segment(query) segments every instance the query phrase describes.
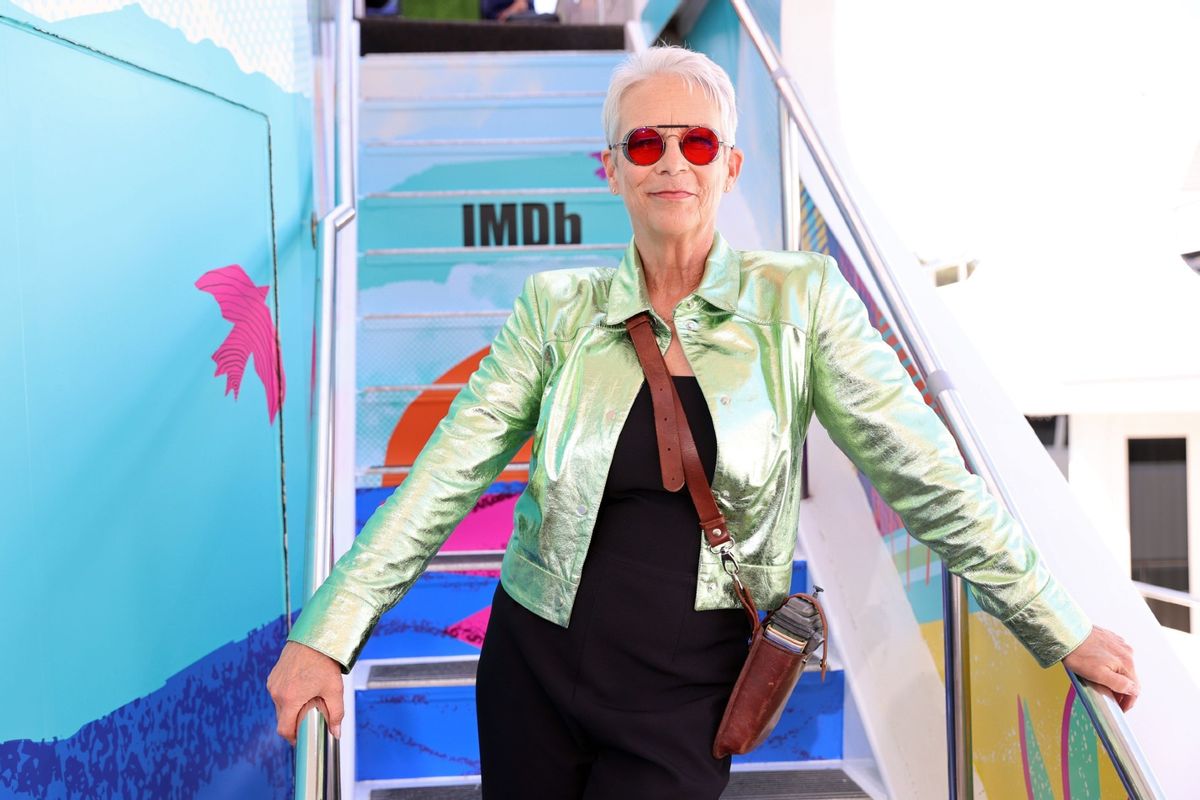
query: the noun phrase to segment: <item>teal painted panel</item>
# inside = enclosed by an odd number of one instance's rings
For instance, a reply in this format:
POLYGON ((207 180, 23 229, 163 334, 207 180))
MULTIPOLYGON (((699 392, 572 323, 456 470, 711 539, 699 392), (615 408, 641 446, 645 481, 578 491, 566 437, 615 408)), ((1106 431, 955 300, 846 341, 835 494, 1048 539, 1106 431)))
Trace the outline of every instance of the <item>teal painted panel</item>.
POLYGON ((573 95, 520 96, 503 99, 439 98, 364 102, 359 108, 360 136, 363 141, 402 139, 442 139, 575 136, 602 136, 601 112, 603 95, 573 95))
MULTIPOLYGON (((132 3, 108 12, 79 14, 76 4, 38 4, 49 15, 76 14, 53 23, 36 17, 6 0, 0 0, 0 22, 26 23, 91 51, 124 61, 124 69, 147 70, 256 111, 270 120, 272 202, 279 281, 273 286, 283 318, 276 320, 284 367, 293 389, 284 399, 284 451, 293 465, 287 472, 288 496, 286 515, 290 530, 303 531, 309 511, 309 461, 311 454, 310 398, 316 250, 310 235, 310 218, 316 210, 313 200, 313 98, 289 91, 207 37, 191 42, 182 31, 148 15, 140 4, 132 3)), ((270 44, 283 61, 272 62, 274 67, 291 60, 298 71, 297 85, 305 86, 308 60, 302 46, 312 41, 306 17, 312 6, 303 0, 282 0, 254 9, 256 25, 233 38, 246 50, 270 44), (295 48, 280 56, 279 39, 288 38, 295 48)), ((305 557, 303 535, 292 536, 289 549, 292 609, 300 606, 305 557)), ((205 24, 242 26, 236 3, 222 1, 204 14, 205 24)), ((196 226, 208 225, 211 198, 194 196, 195 202, 174 219, 196 226)), ((197 16, 156 4, 154 12, 179 24, 197 24, 197 16)), ((80 189, 104 197, 104 185, 80 189)), ((259 626, 278 616, 276 608, 257 622, 259 626)), ((176 158, 187 159, 191 154, 179 149, 176 158)), ((171 226, 162 226, 161 235, 171 236, 171 226)), ((210 237, 224 235, 214 227, 209 230, 210 237)), ((140 198, 153 203, 153 193, 140 198)))
MULTIPOLYGON (((705 53, 728 73, 734 85, 740 114, 735 142, 745 155, 743 170, 733 193, 726 197, 718 217, 718 228, 738 249, 778 249, 783 246, 782 209, 782 186, 780 172, 780 125, 777 92, 765 69, 762 59, 744 31, 732 7, 726 3, 709 3, 686 39, 687 46, 705 53)), ((752 4, 758 21, 769 34, 777 36, 780 23, 778 0, 763 0, 752 4)))
POLYGON ((387 191, 461 190, 546 188, 607 187, 600 156, 605 142, 598 136, 592 140, 522 145, 472 145, 468 147, 362 147, 360 166, 360 190, 365 194, 387 191))
POLYGON ((362 96, 371 99, 407 97, 425 98, 452 95, 500 95, 525 92, 602 91, 606 89, 611 71, 626 53, 573 51, 515 52, 414 54, 391 57, 375 55, 363 61, 360 80, 362 96))
POLYGON ((757 21, 767 35, 773 41, 777 48, 781 47, 781 34, 782 0, 748 0, 748 4, 757 21))
POLYGON ((0 719, 0 740, 71 735, 79 726, 161 686, 167 677, 281 613, 284 608, 278 414, 272 421, 266 388, 250 360, 235 400, 212 357, 233 329, 214 297, 195 286, 204 274, 237 263, 254 287, 262 287, 260 321, 274 319, 274 247, 268 129, 264 115, 168 79, 16 27, 0 23, 0 150, 8 154, 0 195, 5 212, 4 317, 0 356, 3 378, 0 406, 19 426, 0 458, 20 479, 0 481, 0 508, 5 509, 0 605, 24 610, 6 618, 0 677, 16 686, 0 719))
MULTIPOLYGON (((398 320, 361 319, 356 350, 358 387, 429 384, 463 360, 489 345, 529 274, 539 270, 589 267, 615 267, 621 257, 621 250, 589 250, 548 253, 516 253, 499 249, 478 248, 476 252, 466 252, 359 258, 359 316, 412 312, 469 311, 503 312, 499 316, 440 319, 398 320)), ((414 391, 359 395, 357 403, 356 461, 360 469, 383 464, 386 445, 402 415, 419 395, 414 391)))
POLYGON ((592 194, 504 194, 476 196, 405 198, 375 198, 364 200, 360 206, 359 249, 363 251, 383 248, 582 244, 606 244, 623 243, 628 239, 630 226, 624 204, 609 192, 592 194))
POLYGON ((681 4, 680 0, 647 0, 641 16, 641 23, 646 41, 651 44, 655 43, 664 28, 681 4))

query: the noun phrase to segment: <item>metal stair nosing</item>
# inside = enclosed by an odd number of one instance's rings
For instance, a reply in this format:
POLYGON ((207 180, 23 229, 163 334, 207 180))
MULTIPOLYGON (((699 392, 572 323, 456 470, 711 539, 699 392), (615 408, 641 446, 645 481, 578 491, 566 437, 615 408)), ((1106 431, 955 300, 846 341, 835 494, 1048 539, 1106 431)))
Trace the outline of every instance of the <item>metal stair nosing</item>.
MULTIPOLYGON (((479 656, 475 655, 404 659, 380 659, 364 665, 366 672, 355 685, 361 690, 404 689, 440 686, 474 686, 479 656)), ((816 660, 810 660, 805 666, 804 673, 820 673, 820 663, 816 660)), ((837 665, 830 663, 828 669, 831 673, 841 670, 837 665)))
MULTIPOLYGON (((720 800, 836 800, 871 797, 841 767, 837 760, 811 763, 762 765, 752 769, 732 768, 728 785, 720 800)), ((354 800, 477 800, 481 797, 479 776, 461 776, 453 778, 440 778, 405 781, 372 781, 360 787, 361 793, 354 800)))

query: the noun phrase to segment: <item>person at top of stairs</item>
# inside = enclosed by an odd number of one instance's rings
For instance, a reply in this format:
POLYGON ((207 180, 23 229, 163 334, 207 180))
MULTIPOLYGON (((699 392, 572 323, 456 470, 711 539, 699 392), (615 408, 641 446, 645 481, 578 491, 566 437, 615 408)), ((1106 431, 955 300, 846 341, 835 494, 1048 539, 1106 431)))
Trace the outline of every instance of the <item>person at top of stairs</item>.
POLYGON ((909 532, 938 553, 949 569, 973 584, 982 608, 1002 621, 1045 668, 1062 660, 1079 675, 1112 688, 1127 710, 1139 693, 1131 652, 1120 636, 1094 625, 1046 567, 1033 543, 965 466, 952 436, 925 401, 832 258, 815 252, 735 251, 714 227, 718 205, 739 177, 745 154, 736 146, 734 89, 727 75, 705 56, 677 47, 657 47, 632 55, 614 71, 602 116, 608 148, 601 154, 608 186, 623 199, 635 234, 619 267, 547 271, 530 276, 498 336, 397 490, 375 511, 352 546, 304 608, 268 681, 282 735, 294 742, 299 716, 315 704, 339 732, 343 681, 379 617, 404 596, 456 525, 529 437, 534 436, 529 482, 518 503, 478 667, 477 708, 484 798, 718 798, 729 780, 729 757, 713 759, 711 745, 744 656, 748 626, 720 558, 707 548, 689 499, 666 475, 676 454, 656 441, 644 378, 624 323, 638 313, 649 313, 741 563, 740 576, 760 607, 775 607, 789 591, 798 517, 801 446, 813 413, 902 518, 909 532))

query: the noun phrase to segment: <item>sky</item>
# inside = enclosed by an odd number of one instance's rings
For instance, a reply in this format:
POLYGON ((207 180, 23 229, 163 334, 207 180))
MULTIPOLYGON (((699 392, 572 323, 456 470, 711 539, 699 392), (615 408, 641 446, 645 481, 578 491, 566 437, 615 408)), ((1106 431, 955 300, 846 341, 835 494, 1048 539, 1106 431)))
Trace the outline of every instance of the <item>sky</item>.
POLYGON ((1099 248, 1129 250, 1170 246, 1178 259, 1172 209, 1179 204, 1183 179, 1200 143, 1200 0, 1152 0, 1140 3, 1066 0, 983 3, 960 0, 915 0, 904 3, 858 0, 836 4, 836 84, 846 142, 858 171, 902 238, 921 256, 940 257, 960 254, 1011 261, 1030 248, 1071 257, 1099 248), (1011 235, 1014 217, 1027 229, 1018 240, 1011 235))
POLYGON ((1200 183, 1200 0, 989 2, 966 0, 855 1, 833 3, 833 87, 844 146, 854 172, 894 231, 915 255, 926 260, 975 258, 980 264, 971 280, 940 291, 968 335, 1007 381, 1030 384, 1051 380, 1082 387, 1150 379, 1182 398, 1200 384, 1200 357, 1194 322, 1200 309, 1200 281, 1179 255, 1200 249, 1200 185, 1186 186, 1200 183))

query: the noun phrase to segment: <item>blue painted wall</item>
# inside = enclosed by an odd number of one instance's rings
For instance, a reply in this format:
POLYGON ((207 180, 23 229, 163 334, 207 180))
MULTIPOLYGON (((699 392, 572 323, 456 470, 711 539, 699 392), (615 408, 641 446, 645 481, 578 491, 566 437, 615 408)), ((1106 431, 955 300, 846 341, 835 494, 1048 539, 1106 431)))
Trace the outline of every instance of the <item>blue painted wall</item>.
MULTIPOLYGON (((738 249, 779 249, 783 248, 782 207, 782 187, 780 179, 780 125, 777 93, 752 42, 744 32, 732 7, 726 2, 712 2, 707 5, 691 31, 684 36, 685 46, 706 54, 729 74, 736 92, 738 113, 736 144, 744 153, 743 169, 735 188, 724 200, 718 215, 718 229, 738 249)), ((763 29, 778 45, 781 22, 780 0, 751 0, 750 7, 763 29)))
POLYGON ((8 689, 0 726, 0 797, 283 797, 291 793, 290 748, 274 734, 273 709, 262 684, 282 641, 289 612, 298 606, 308 490, 310 388, 317 260, 311 237, 313 121, 308 3, 298 0, 261 4, 213 3, 206 19, 187 4, 136 4, 97 14, 89 3, 0 3, 0 308, 0 603, 5 609, 0 678, 8 689), (229 364, 213 361, 225 344, 229 364))

